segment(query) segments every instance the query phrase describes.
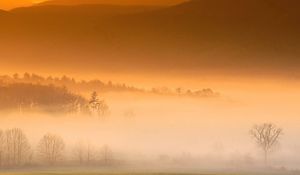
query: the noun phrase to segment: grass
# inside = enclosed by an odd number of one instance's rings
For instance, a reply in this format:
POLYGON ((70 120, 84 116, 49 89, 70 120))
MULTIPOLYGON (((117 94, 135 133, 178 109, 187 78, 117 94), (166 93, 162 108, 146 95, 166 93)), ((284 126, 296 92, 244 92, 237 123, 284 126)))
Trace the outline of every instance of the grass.
POLYGON ((30 172, 23 172, 25 173, 19 172, 11 172, 7 173, 0 173, 0 175, 197 175, 197 174, 173 173, 106 173, 100 172, 102 173, 98 173, 92 172, 94 173, 84 172, 75 172, 77 173, 69 172, 30 172))

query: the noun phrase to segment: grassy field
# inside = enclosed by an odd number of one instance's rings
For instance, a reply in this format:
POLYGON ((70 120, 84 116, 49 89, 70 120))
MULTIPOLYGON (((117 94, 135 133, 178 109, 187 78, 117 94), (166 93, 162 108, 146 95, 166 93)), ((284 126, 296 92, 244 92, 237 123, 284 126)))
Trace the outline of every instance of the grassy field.
MULTIPOLYGON (((0 173, 0 175, 220 175, 218 174, 193 174, 175 173, 89 173, 85 172, 67 173, 49 172, 35 172, 31 173, 27 172, 26 173, 16 172, 9 172, 5 173, 0 173)), ((220 174, 223 175, 236 175, 234 174, 220 174)))
POLYGON ((269 173, 271 172, 265 173, 260 172, 260 173, 225 173, 220 172, 218 173, 195 173, 191 174, 187 173, 188 174, 182 173, 91 173, 85 172, 67 173, 49 172, 34 172, 30 173, 28 172, 24 173, 20 172, 10 172, 8 173, 0 173, 0 175, 299 175, 299 172, 288 172, 282 173, 284 172, 277 172, 269 173))
POLYGON ((212 172, 207 171, 196 173, 189 173, 179 172, 173 173, 175 172, 169 173, 149 172, 144 173, 132 171, 133 172, 125 171, 126 172, 117 171, 113 172, 109 171, 106 172, 94 170, 79 170, 81 171, 75 170, 52 170, 39 170, 41 171, 34 170, 18 171, 20 170, 8 171, 1 171, 1 168, 0 171, 0 175, 300 175, 298 171, 296 172, 291 171, 279 172, 253 172, 255 171, 249 172, 224 172, 220 171, 212 172))

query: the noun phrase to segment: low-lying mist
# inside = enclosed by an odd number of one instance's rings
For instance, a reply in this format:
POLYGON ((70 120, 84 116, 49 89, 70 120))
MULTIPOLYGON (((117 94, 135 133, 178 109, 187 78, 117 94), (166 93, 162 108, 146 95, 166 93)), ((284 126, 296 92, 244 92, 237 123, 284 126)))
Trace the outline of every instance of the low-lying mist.
POLYGON ((250 130, 255 124, 272 123, 283 129, 283 134, 280 138, 279 143, 270 153, 268 166, 282 171, 286 169, 296 170, 300 161, 298 156, 300 144, 298 137, 300 131, 298 125, 300 121, 298 116, 300 111, 298 107, 300 94, 296 88, 287 88, 291 85, 274 84, 255 85, 246 87, 242 85, 227 91, 225 87, 220 87, 222 96, 215 98, 193 98, 182 96, 152 96, 135 93, 112 92, 99 95, 104 98, 109 108, 109 114, 101 117, 81 114, 53 114, 37 112, 27 112, 1 113, 1 129, 21 128, 27 136, 34 151, 33 155, 36 164, 44 164, 38 159, 39 155, 37 148, 41 139, 47 132, 60 136, 64 141, 66 145, 61 162, 63 164, 78 164, 76 149, 81 144, 85 145, 93 150, 93 165, 97 166, 97 162, 103 161, 104 150, 109 150, 110 158, 115 166, 129 167, 135 169, 170 171, 180 169, 191 172, 200 171, 205 169, 212 170, 224 169, 231 170, 251 170, 264 167, 264 157, 262 151, 250 134, 250 130), (150 166, 154 168, 145 168, 150 166), (273 87, 270 91, 269 87, 273 87))

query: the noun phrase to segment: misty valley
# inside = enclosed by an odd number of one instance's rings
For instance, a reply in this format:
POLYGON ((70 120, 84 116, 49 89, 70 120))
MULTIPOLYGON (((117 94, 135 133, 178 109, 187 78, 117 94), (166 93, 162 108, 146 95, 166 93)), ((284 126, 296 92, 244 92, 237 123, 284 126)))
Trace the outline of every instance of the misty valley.
POLYGON ((265 175, 300 175, 300 107, 300 0, 0 0, 0 175, 265 175))
POLYGON ((23 75, 16 74, 0 76, 0 99, 1 119, 0 142, 0 167, 8 170, 21 168, 27 171, 32 169, 41 170, 46 167, 53 170, 59 167, 62 171, 74 170, 81 171, 87 170, 105 172, 147 172, 152 165, 151 171, 182 172, 208 172, 223 171, 227 172, 242 171, 254 172, 258 171, 285 172, 292 168, 295 173, 299 159, 296 155, 297 147, 282 145, 283 141, 290 144, 298 144, 290 140, 293 136, 286 136, 284 126, 290 126, 282 121, 277 122, 280 126, 273 123, 265 123, 265 118, 256 118, 257 113, 261 113, 259 106, 248 105, 237 102, 221 92, 217 92, 209 88, 194 90, 183 88, 177 88, 159 87, 146 89, 108 81, 107 83, 100 80, 77 80, 68 76, 56 77, 49 76, 45 77, 35 74, 24 73, 23 75), (282 161, 284 154, 295 154, 282 161), (245 114, 253 117, 247 121, 244 121, 245 114))

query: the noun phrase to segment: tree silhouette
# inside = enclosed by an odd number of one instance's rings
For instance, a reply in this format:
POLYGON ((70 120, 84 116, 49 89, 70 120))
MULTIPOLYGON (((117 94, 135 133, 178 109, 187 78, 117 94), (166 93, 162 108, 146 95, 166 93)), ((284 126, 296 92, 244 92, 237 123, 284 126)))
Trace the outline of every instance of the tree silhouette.
POLYGON ((94 91, 91 95, 91 97, 89 103, 89 104, 92 109, 92 110, 96 111, 98 109, 99 101, 97 92, 94 91))
POLYGON ((100 117, 104 116, 108 114, 109 108, 105 101, 106 100, 99 100, 97 92, 94 91, 91 95, 91 97, 89 101, 89 105, 92 113, 94 115, 96 115, 100 117))
POLYGON ((78 162, 81 165, 85 163, 89 165, 90 164, 94 161, 96 153, 93 147, 89 142, 87 143, 80 141, 76 146, 74 150, 74 154, 75 158, 78 162))
POLYGON ((280 137, 283 133, 283 131, 282 129, 277 127, 273 124, 269 123, 265 123, 260 125, 255 125, 250 131, 251 136, 252 136, 260 148, 263 150, 264 154, 264 160, 266 166, 268 163, 268 158, 269 154, 272 150, 279 142, 280 137))
POLYGON ((28 158, 30 155, 30 149, 31 149, 27 138, 21 129, 17 128, 12 129, 6 130, 5 135, 5 150, 6 148, 5 162, 7 165, 8 166, 19 166, 25 163, 28 158))
POLYGON ((43 136, 43 137, 40 141, 38 147, 38 151, 40 155, 40 156, 44 162, 50 165, 54 165, 60 160, 63 158, 63 153, 65 148, 65 144, 62 138, 59 136, 51 134, 47 134, 43 136))

